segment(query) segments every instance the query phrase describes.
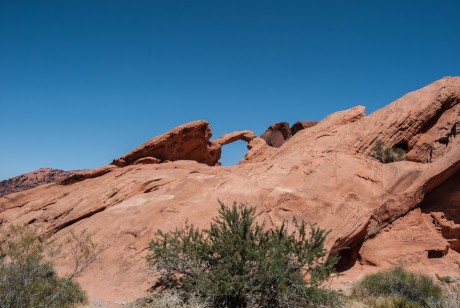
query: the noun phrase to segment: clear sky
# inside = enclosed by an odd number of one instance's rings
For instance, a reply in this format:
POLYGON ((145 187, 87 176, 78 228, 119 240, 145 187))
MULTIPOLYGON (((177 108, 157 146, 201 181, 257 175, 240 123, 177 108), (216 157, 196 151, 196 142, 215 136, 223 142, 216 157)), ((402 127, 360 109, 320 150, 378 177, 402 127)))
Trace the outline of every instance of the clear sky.
MULTIPOLYGON (((180 124, 199 119, 210 121, 215 137, 231 131, 249 129, 260 135, 272 123, 281 121, 318 120, 335 111, 347 109, 357 105, 365 105, 369 113, 384 106, 404 94, 428 84, 444 76, 460 75, 460 1, 376 1, 298 1, 282 0, 236 1, 114 0, 0 1, 0 179, 4 179, 42 167, 53 167, 67 170, 93 168, 106 164, 144 142, 180 124)), ((223 147, 223 164, 230 164, 244 155, 244 143, 223 147)))

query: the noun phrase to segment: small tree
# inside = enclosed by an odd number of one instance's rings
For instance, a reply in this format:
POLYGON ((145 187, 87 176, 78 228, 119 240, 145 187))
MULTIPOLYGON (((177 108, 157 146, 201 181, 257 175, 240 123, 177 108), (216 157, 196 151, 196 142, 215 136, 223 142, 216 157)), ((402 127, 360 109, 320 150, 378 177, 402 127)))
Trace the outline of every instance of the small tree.
POLYGON ((66 243, 71 247, 71 254, 78 263, 75 267, 75 271, 68 278, 58 277, 51 264, 45 261, 46 256, 50 249, 50 244, 46 237, 41 235, 38 229, 29 225, 21 226, 12 225, 8 231, 8 240, 4 241, 1 247, 0 274, 0 307, 67 307, 79 303, 83 303, 87 300, 85 293, 73 279, 83 269, 94 260, 95 245, 89 237, 88 233, 84 232, 77 235, 73 233, 66 239, 66 243))
POLYGON ((196 294, 210 301, 216 306, 243 307, 250 305, 267 307, 284 306, 316 306, 320 303, 330 302, 337 299, 334 293, 320 289, 321 285, 333 273, 336 258, 325 259, 327 251, 324 247, 326 232, 314 226, 294 221, 294 232, 288 232, 286 222, 273 230, 266 230, 265 226, 254 222, 255 208, 235 204, 230 208, 220 203, 219 217, 215 218, 209 229, 200 230, 192 225, 186 224, 185 228, 165 233, 158 229, 155 239, 150 242, 150 253, 147 258, 152 268, 159 272, 159 285, 166 289, 177 289, 186 294, 196 294))

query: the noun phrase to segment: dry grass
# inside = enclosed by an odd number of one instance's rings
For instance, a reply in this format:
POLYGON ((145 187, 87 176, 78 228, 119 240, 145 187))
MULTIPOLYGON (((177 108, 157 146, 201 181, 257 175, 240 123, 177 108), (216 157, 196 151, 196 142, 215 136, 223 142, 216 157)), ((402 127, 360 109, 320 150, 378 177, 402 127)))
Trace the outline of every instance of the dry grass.
POLYGON ((197 296, 189 295, 186 301, 179 293, 172 291, 164 291, 159 293, 154 293, 147 297, 140 299, 135 302, 124 306, 126 308, 183 308, 205 308, 212 307, 197 296))

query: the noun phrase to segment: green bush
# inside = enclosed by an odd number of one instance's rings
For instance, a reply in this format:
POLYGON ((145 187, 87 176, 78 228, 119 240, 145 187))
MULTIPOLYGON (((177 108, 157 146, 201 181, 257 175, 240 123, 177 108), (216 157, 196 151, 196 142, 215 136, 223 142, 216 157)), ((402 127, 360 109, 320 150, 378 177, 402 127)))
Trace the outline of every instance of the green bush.
POLYGON ((207 230, 200 230, 192 225, 187 224, 184 228, 165 233, 158 229, 156 238, 150 243, 150 253, 147 258, 151 266, 160 274, 159 284, 164 289, 175 289, 184 294, 196 294, 218 307, 244 307, 248 306, 275 307, 299 306, 304 307, 326 305, 332 306, 338 303, 339 297, 336 293, 321 289, 322 283, 333 274, 336 257, 325 260, 327 252, 324 246, 326 233, 319 228, 294 221, 294 229, 291 233, 287 231, 288 225, 285 223, 273 230, 266 230, 265 226, 254 222, 255 209, 242 204, 237 206, 235 202, 231 208, 220 203, 219 215, 207 230))
MULTIPOLYGON (((3 242, 1 247, 0 274, 0 307, 4 308, 9 307, 69 307, 75 304, 86 302, 86 296, 84 292, 77 283, 72 280, 73 276, 65 278, 58 277, 51 264, 44 261, 45 256, 49 247, 48 243, 45 239, 40 237, 37 229, 30 226, 11 226, 7 236, 9 240, 3 242)), ((74 237, 80 239, 79 237, 73 234, 74 237)))
POLYGON ((30 261, 24 263, 4 264, 0 267, 0 307, 69 307, 76 303, 84 303, 87 297, 78 284, 73 281, 58 277, 50 264, 30 261))
POLYGON ((382 140, 377 140, 374 144, 373 151, 372 149, 371 156, 383 163, 388 163, 405 160, 405 155, 408 151, 403 148, 397 146, 389 148, 385 148, 382 140))
POLYGON ((442 300, 442 289, 434 283, 432 279, 425 275, 410 273, 399 267, 390 270, 373 274, 367 275, 361 280, 355 284, 352 290, 352 298, 360 299, 374 306, 379 306, 377 299, 387 297, 392 305, 381 305, 389 307, 413 307, 426 306, 431 302, 438 302, 442 300))

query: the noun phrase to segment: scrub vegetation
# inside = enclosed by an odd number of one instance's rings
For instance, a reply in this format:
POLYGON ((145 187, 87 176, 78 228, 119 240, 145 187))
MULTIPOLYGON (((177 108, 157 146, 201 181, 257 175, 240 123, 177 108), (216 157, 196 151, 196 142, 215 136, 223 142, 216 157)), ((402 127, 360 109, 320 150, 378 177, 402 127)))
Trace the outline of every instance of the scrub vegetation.
POLYGON ((4 308, 11 307, 71 307, 77 304, 83 304, 87 302, 86 294, 73 279, 95 259, 96 253, 96 246, 92 241, 89 234, 85 231, 81 233, 72 233, 65 240, 63 244, 70 248, 70 255, 74 263, 73 271, 69 276, 65 277, 58 276, 51 263, 47 260, 48 256, 56 253, 62 247, 51 245, 49 240, 39 229, 29 225, 19 226, 12 225, 6 232, 4 238, 8 238, 1 244, 0 277, 0 307, 4 308))
POLYGON ((158 290, 172 292, 179 295, 185 303, 200 297, 203 304, 215 307, 315 307, 340 305, 341 298, 338 293, 323 288, 325 281, 333 275, 336 257, 327 258, 327 251, 324 246, 327 233, 319 228, 302 222, 293 221, 293 231, 289 233, 287 221, 274 229, 267 229, 264 224, 255 223, 255 208, 235 203, 229 208, 220 202, 219 215, 215 218, 209 229, 201 230, 191 225, 166 233, 159 230, 150 244, 150 253, 147 259, 150 265, 159 275, 158 290))

